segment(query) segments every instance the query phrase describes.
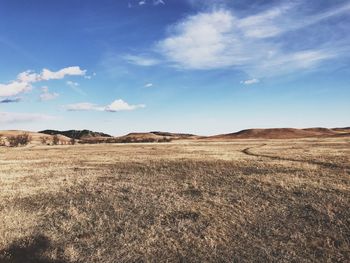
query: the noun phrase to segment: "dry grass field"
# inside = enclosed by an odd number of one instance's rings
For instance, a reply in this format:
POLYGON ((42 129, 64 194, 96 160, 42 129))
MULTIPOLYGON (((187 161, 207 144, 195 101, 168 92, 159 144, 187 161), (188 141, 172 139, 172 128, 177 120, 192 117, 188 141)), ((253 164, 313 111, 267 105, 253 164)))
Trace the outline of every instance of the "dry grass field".
POLYGON ((281 140, 240 140, 215 142, 195 141, 155 144, 116 144, 57 146, 31 146, 16 148, 0 147, 0 262, 70 263, 75 262, 288 262, 350 262, 350 138, 336 138, 281 140))

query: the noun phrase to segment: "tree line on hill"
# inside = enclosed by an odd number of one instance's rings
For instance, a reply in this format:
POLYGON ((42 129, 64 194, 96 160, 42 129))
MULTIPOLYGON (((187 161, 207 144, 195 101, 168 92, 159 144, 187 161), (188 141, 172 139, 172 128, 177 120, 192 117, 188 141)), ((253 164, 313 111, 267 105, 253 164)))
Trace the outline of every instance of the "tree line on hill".
MULTIPOLYGON (((160 136, 156 138, 146 138, 130 137, 126 136, 122 137, 94 137, 77 139, 74 137, 66 137, 66 140, 59 139, 62 134, 58 134, 51 135, 47 135, 43 134, 43 136, 39 137, 39 142, 43 145, 74 145, 78 143, 81 144, 88 144, 111 143, 156 143, 171 142, 172 140, 171 138, 164 136, 160 136)), ((25 146, 31 143, 33 140, 32 136, 28 132, 24 132, 16 135, 7 135, 5 136, 0 134, 0 146, 16 147, 25 146)))

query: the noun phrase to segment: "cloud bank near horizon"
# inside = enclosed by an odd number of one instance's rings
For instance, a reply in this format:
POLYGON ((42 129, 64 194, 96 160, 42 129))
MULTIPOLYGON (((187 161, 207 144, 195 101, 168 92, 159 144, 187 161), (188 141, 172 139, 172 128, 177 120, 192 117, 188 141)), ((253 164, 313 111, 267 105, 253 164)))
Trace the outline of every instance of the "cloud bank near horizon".
POLYGON ((73 104, 65 105, 64 108, 68 111, 96 111, 115 112, 126 111, 130 111, 146 107, 147 106, 143 104, 131 105, 121 99, 117 99, 110 104, 105 106, 99 106, 96 104, 91 103, 87 102, 73 104))

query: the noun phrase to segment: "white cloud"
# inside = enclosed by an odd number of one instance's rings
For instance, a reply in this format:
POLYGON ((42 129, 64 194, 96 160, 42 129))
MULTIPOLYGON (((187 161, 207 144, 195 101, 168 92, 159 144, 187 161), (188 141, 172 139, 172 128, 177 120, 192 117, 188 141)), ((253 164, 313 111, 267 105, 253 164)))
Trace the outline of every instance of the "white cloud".
POLYGON ((287 54, 280 53, 276 54, 272 59, 268 59, 261 61, 255 65, 251 65, 251 70, 256 75, 265 76, 277 74, 285 74, 296 69, 306 70, 314 68, 322 62, 336 57, 338 54, 331 50, 325 49, 318 50, 311 50, 299 51, 292 53, 285 53, 287 54))
POLYGON ((165 5, 165 2, 162 0, 154 0, 153 3, 153 4, 157 6, 158 5, 163 4, 161 5, 165 5))
POLYGON ((41 101, 47 101, 52 100, 58 97, 59 95, 60 94, 53 92, 55 93, 50 93, 48 87, 43 87, 42 90, 42 92, 39 97, 41 101))
POLYGON ((123 59, 127 61, 128 63, 137 65, 142 66, 152 66, 156 65, 160 63, 160 61, 156 59, 142 56, 130 55, 127 55, 123 56, 123 59))
MULTIPOLYGON (((350 4, 345 5, 326 12, 314 15, 304 15, 299 12, 300 5, 288 3, 253 15, 239 18, 236 13, 219 9, 212 11, 189 16, 169 28, 169 36, 155 44, 156 50, 169 62, 178 68, 201 70, 228 68, 238 68, 252 75, 270 75, 286 73, 300 69, 313 69, 325 61, 345 53, 349 50, 336 45, 342 42, 335 43, 333 39, 329 38, 328 42, 314 43, 307 45, 294 45, 295 49, 287 48, 292 43, 290 39, 284 35, 314 24, 331 17, 344 14, 350 10, 350 4)), ((316 28, 314 34, 323 32, 321 27, 316 28)), ((300 37, 298 41, 304 39, 300 37)))
POLYGON ((86 74, 86 70, 82 70, 77 65, 72 67, 67 67, 55 72, 51 71, 47 69, 43 69, 41 73, 39 74, 29 70, 21 73, 17 75, 17 79, 6 84, 0 84, 0 97, 6 97, 15 96, 22 93, 32 90, 32 84, 37 82, 46 81, 54 79, 61 79, 67 76, 82 76, 86 74))
POLYGON ((73 66, 71 67, 67 67, 57 71, 51 71, 47 69, 43 69, 41 73, 39 74, 36 73, 30 70, 21 73, 17 75, 17 80, 21 82, 32 83, 36 82, 43 81, 58 79, 62 79, 66 76, 82 76, 86 74, 86 70, 82 70, 79 66, 73 66))
POLYGON ((66 84, 71 88, 78 93, 82 95, 87 95, 80 87, 79 89, 80 84, 76 82, 71 81, 67 81, 66 84))
POLYGON ((145 106, 144 104, 132 105, 131 105, 124 101, 120 99, 114 101, 110 104, 106 106, 99 106, 95 104, 86 102, 67 105, 63 107, 69 111, 105 111, 110 112, 129 111, 134 110, 140 108, 144 108, 145 106))
POLYGON ((27 83, 31 83, 36 82, 40 80, 40 75, 32 71, 28 70, 28 71, 23 72, 19 74, 18 73, 17 79, 18 81, 27 83))
POLYGON ((32 88, 30 84, 26 82, 22 82, 17 80, 15 81, 13 81, 7 84, 0 84, 0 97, 5 97, 16 96, 16 95, 30 91, 32 88))
POLYGON ((293 17, 290 13, 298 6, 296 3, 289 3, 284 5, 283 5, 255 15, 249 16, 245 18, 238 20, 238 27, 242 29, 247 37, 263 38, 276 36, 289 31, 298 29, 315 24, 323 20, 346 13, 346 12, 350 11, 350 3, 315 15, 311 15, 306 17, 296 17, 297 15, 293 14, 293 17))
POLYGON ((225 5, 233 1, 231 0, 195 0, 186 0, 187 2, 196 8, 203 8, 203 7, 208 9, 208 8, 212 9, 218 7, 227 6, 225 5))
POLYGON ((146 88, 148 88, 153 87, 153 83, 147 83, 143 86, 146 88))
POLYGON ((63 78, 66 76, 82 76, 86 74, 86 70, 81 70, 80 67, 76 66, 72 66, 74 67, 70 67, 64 68, 58 71, 54 72, 44 68, 40 76, 41 80, 64 79, 63 78))
POLYGON ((140 108, 144 108, 145 106, 144 104, 134 105, 130 105, 126 102, 120 99, 119 99, 117 100, 116 100, 106 107, 105 106, 105 111, 113 112, 124 111, 129 111, 134 110, 140 108))
POLYGON ((255 78, 251 79, 249 79, 247 80, 241 81, 241 84, 248 85, 250 85, 255 84, 260 82, 260 80, 255 78))
POLYGON ((96 76, 96 74, 94 71, 92 75, 85 75, 84 78, 87 79, 92 79, 92 77, 96 76))
POLYGON ((289 3, 279 7, 276 7, 266 11, 240 19, 237 19, 237 28, 241 30, 246 37, 255 38, 266 38, 275 36, 283 32, 283 28, 278 24, 277 24, 275 20, 286 14, 290 9, 294 7, 294 4, 289 3))
POLYGON ((69 111, 103 111, 104 109, 104 107, 99 107, 95 104, 90 103, 86 102, 82 102, 84 103, 80 103, 72 104, 64 106, 65 109, 69 111))
POLYGON ((237 43, 230 33, 233 28, 234 18, 229 12, 220 10, 210 13, 203 13, 189 17, 185 20, 181 22, 174 27, 174 34, 162 41, 158 45, 159 49, 169 60, 174 62, 180 66, 185 68, 198 69, 207 69, 225 67, 236 63, 233 57, 238 50, 234 50, 237 43))
MULTIPOLYGON (((165 5, 165 4, 164 0, 152 0, 146 1, 148 0, 141 0, 137 2, 136 2, 139 6, 143 6, 149 4, 147 3, 153 2, 151 3, 155 6, 162 5, 160 4, 164 5, 165 5)), ((132 8, 133 6, 129 1, 128 6, 128 8, 132 8)))
POLYGON ((327 19, 337 16, 345 14, 349 14, 350 8, 350 3, 347 3, 347 4, 331 9, 322 13, 317 14, 310 16, 305 19, 299 19, 293 23, 291 23, 288 28, 288 25, 285 27, 289 30, 294 30, 308 26, 312 25, 327 19))
POLYGON ((67 81, 66 83, 69 87, 74 88, 79 86, 79 83, 71 81, 67 81))
POLYGON ((27 122, 44 121, 51 120, 55 119, 55 117, 41 114, 18 113, 4 112, 0 112, 0 123, 4 123, 2 124, 9 123, 14 123, 27 122))

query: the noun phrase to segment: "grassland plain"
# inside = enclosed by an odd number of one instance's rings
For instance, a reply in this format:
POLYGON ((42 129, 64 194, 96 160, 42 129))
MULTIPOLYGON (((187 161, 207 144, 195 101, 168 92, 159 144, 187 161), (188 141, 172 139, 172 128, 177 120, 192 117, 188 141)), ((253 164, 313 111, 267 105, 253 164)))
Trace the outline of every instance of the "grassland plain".
POLYGON ((197 141, 156 144, 116 144, 57 146, 33 146, 18 148, 0 147, 0 262, 35 262, 39 263, 102 262, 253 262, 347 262, 350 258, 350 138, 314 139, 310 138, 290 140, 240 140, 216 142, 197 141))

